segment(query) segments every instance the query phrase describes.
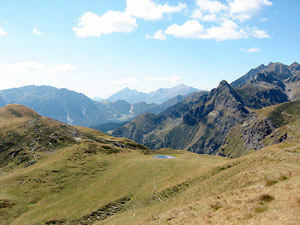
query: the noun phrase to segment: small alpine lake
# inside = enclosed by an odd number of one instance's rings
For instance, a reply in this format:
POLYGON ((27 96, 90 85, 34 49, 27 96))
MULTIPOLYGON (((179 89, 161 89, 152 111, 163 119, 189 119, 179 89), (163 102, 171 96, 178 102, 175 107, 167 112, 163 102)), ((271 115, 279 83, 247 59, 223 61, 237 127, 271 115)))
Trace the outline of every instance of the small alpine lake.
POLYGON ((165 155, 156 155, 153 157, 161 159, 168 159, 175 158, 175 156, 165 155))

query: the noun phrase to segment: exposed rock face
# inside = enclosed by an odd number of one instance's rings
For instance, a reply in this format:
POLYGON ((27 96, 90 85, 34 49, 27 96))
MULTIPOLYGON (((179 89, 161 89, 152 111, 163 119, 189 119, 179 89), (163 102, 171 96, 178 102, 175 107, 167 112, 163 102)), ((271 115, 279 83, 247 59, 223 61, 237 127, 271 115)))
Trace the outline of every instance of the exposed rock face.
POLYGON ((261 141, 269 135, 277 128, 273 122, 267 119, 265 119, 257 121, 257 117, 255 115, 254 117, 250 117, 247 121, 245 121, 241 127, 241 137, 245 144, 248 150, 252 149, 257 150, 261 149, 266 146, 261 144, 261 141))
MULTIPOLYGON (((274 73, 265 72, 257 75, 245 86, 241 88, 234 88, 225 81, 222 81, 219 86, 211 91, 208 95, 199 96, 187 99, 166 110, 159 115, 147 114, 142 115, 124 126, 115 130, 112 135, 126 137, 153 148, 157 148, 168 147, 176 149, 183 149, 199 153, 216 154, 230 128, 236 125, 244 122, 248 115, 250 109, 256 109, 288 101, 288 97, 285 93, 285 85, 278 79, 274 77, 274 73)), ((250 136, 259 134, 249 134, 250 136)))
POLYGON ((253 79, 248 82, 248 84, 237 90, 237 91, 242 98, 245 104, 249 107, 254 109, 258 109, 264 107, 288 101, 289 99, 286 93, 284 83, 279 80, 275 77, 276 73, 265 72, 261 73, 258 73, 253 79))
POLYGON ((249 114, 242 124, 239 124, 231 128, 218 152, 219 155, 231 157, 238 157, 263 148, 270 145, 280 143, 286 141, 287 139, 299 141, 299 137, 300 107, 300 100, 289 102, 262 109, 249 114))
POLYGON ((276 74, 276 78, 282 81, 283 81, 291 77, 300 73, 300 68, 299 63, 295 62, 289 66, 285 65, 281 63, 274 63, 270 62, 267 66, 263 65, 263 64, 254 69, 252 69, 247 73, 246 74, 230 84, 235 87, 242 87, 248 83, 249 81, 255 77, 257 73, 267 72, 271 72, 276 74))
POLYGON ((291 100, 295 100, 300 98, 300 73, 298 73, 298 74, 291 77, 285 80, 286 92, 289 97, 291 100))

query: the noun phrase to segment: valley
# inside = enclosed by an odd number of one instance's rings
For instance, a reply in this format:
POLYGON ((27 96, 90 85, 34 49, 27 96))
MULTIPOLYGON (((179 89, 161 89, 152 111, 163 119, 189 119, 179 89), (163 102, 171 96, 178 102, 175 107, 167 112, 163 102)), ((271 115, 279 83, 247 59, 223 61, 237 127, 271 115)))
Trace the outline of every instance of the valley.
MULTIPOLYGON (((236 88, 224 81, 209 93, 193 93, 184 98, 178 97, 170 102, 179 101, 157 115, 150 113, 138 115, 135 119, 112 132, 114 136, 88 127, 75 126, 44 116, 25 106, 18 104, 8 104, 0 109, 0 224, 75 224, 245 224, 288 224, 298 224, 300 209, 300 154, 299 99, 294 100, 289 97, 285 83, 276 78, 279 74, 272 72, 257 73, 244 87, 236 88), (119 130, 123 132, 126 127, 134 136, 116 135, 119 130)), ((106 103, 120 112, 124 109, 132 114, 135 109, 123 100, 106 103)), ((293 84, 293 93, 297 93, 297 85, 293 84)), ((112 130, 116 124, 106 125, 112 130)))
POLYGON ((0 225, 300 225, 300 42, 299 15, 300 1, 250 0, 117 0, 63 0, 0 0, 0 225))

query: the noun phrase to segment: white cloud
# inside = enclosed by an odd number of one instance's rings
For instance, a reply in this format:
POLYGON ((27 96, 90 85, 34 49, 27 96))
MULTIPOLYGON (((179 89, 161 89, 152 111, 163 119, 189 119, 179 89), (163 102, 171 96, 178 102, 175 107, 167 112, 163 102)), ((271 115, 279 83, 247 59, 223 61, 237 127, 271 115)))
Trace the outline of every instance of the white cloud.
POLYGON ((126 79, 121 79, 113 81, 108 82, 111 84, 118 85, 126 85, 133 84, 138 82, 138 80, 134 78, 124 78, 126 79))
POLYGON ((204 28, 204 26, 197 20, 188 20, 182 25, 173 24, 166 29, 164 33, 180 38, 204 39, 214 39, 218 41, 231 40, 254 37, 262 39, 263 38, 270 38, 266 31, 260 30, 256 27, 249 27, 244 29, 238 25, 238 24, 231 20, 225 20, 216 26, 212 26, 208 28, 204 28))
POLYGON ((226 40, 230 40, 253 37, 261 39, 270 37, 267 32, 256 27, 251 27, 243 24, 246 20, 251 18, 263 8, 263 7, 273 5, 269 0, 228 0, 223 2, 215 0, 197 0, 196 2, 197 8, 192 12, 191 17, 195 20, 188 20, 182 25, 173 24, 166 29, 163 34, 168 34, 180 38, 205 39, 214 39, 219 41, 226 40), (212 24, 209 27, 199 22, 198 20, 208 22, 212 24))
MULTIPOLYGON (((214 0, 197 0, 196 2, 197 8, 193 12, 191 16, 192 18, 196 18, 202 20, 204 19, 206 15, 210 15, 208 18, 214 15, 220 20, 225 19, 244 21, 250 19, 260 11, 261 11, 263 7, 272 5, 272 2, 269 0, 227 0, 224 4, 220 1, 214 0)), ((213 21, 211 20, 207 20, 207 16, 205 21, 213 21)))
POLYGON ((256 53, 260 52, 260 49, 257 47, 252 47, 254 48, 247 49, 241 48, 241 51, 248 53, 256 53))
POLYGON ((203 18, 203 14, 201 10, 199 9, 195 9, 192 13, 191 18, 196 19, 202 19, 203 18))
POLYGON ((44 70, 45 66, 43 64, 31 61, 27 62, 24 62, 12 64, 4 64, 0 65, 0 71, 13 72, 17 72, 34 71, 40 71, 44 70))
POLYGON ((174 24, 168 27, 165 31, 166 34, 172 35, 179 38, 198 38, 203 34, 205 30, 203 26, 203 25, 200 24, 198 20, 188 20, 182 25, 180 25, 174 24))
POLYGON ((256 53, 260 52, 260 49, 257 47, 253 47, 255 48, 251 48, 245 51, 248 53, 256 53))
POLYGON ((203 0, 197 0, 196 3, 198 7, 199 7, 201 11, 205 11, 214 14, 212 13, 217 13, 223 10, 226 10, 228 7, 220 2, 220 1, 203 0))
POLYGON ((108 11, 104 15, 100 16, 91 12, 87 12, 83 14, 79 20, 78 26, 73 28, 77 36, 82 38, 87 37, 99 37, 103 34, 107 34, 115 32, 123 32, 127 33, 133 31, 137 26, 136 19, 124 12, 108 11))
MULTIPOLYGON (((162 18, 164 14, 178 12, 186 8, 186 4, 179 3, 177 6, 170 6, 167 4, 162 5, 150 0, 127 0, 127 6, 125 12, 113 11, 108 11, 101 16, 91 12, 87 12, 82 15, 79 19, 77 26, 73 27, 73 30, 77 36, 82 38, 89 37, 99 37, 104 34, 109 34, 115 32, 123 32, 128 33, 132 31, 138 27, 136 20, 136 18, 142 18, 146 20, 157 20, 162 18)), ((162 36, 159 38, 163 38, 162 36)))
POLYGON ((172 76, 168 78, 166 77, 146 77, 146 80, 148 81, 152 81, 167 82, 174 82, 182 79, 182 77, 178 76, 172 76))
POLYGON ((44 34, 38 30, 39 25, 36 25, 33 30, 32 33, 40 36, 44 36, 44 34))
POLYGON ((167 37, 163 34, 162 30, 157 30, 159 31, 155 32, 153 36, 148 35, 147 33, 146 38, 147 39, 155 39, 162 40, 166 40, 167 37))
POLYGON ((270 20, 266 17, 262 18, 259 20, 264 22, 270 20))
POLYGON ((268 0, 231 0, 229 3, 230 13, 238 19, 243 21, 244 20, 250 19, 253 15, 257 14, 264 6, 271 6, 272 4, 273 3, 268 0))
POLYGON ((9 72, 28 72, 30 71, 42 73, 51 73, 55 74, 60 73, 67 73, 71 72, 76 69, 73 65, 67 64, 59 65, 55 65, 48 67, 47 67, 43 64, 37 62, 31 61, 27 61, 29 62, 25 62, 10 64, 4 64, 0 65, 0 71, 9 72))
POLYGON ((218 20, 217 16, 215 15, 217 14, 208 14, 202 17, 202 21, 208 21, 213 22, 218 20))
POLYGON ((252 32, 251 36, 261 39, 266 38, 270 38, 270 37, 267 33, 267 32, 263 30, 260 30, 256 27, 254 27, 252 28, 252 32))
POLYGON ((205 29, 204 26, 199 23, 199 21, 195 20, 190 20, 185 23, 186 24, 180 25, 174 24, 167 28, 165 31, 166 34, 169 34, 179 38, 183 38, 204 39, 215 39, 219 41, 222 40, 229 40, 243 38, 247 37, 246 33, 243 29, 239 29, 238 25, 234 23, 235 22, 229 20, 225 21, 219 26, 213 26, 209 28, 205 29))
POLYGON ((231 40, 235 39, 246 38, 248 37, 246 32, 242 29, 234 22, 230 20, 225 20, 227 21, 222 22, 221 26, 214 26, 206 30, 206 34, 202 37, 205 39, 215 39, 219 41, 226 40, 231 40))
POLYGON ((75 70, 76 68, 76 67, 70 64, 63 64, 61 65, 56 65, 49 68, 48 71, 50 73, 55 73, 53 74, 62 73, 69 73, 75 70))
POLYGON ((157 20, 162 19, 163 15, 167 13, 173 13, 178 12, 186 8, 186 4, 179 3, 178 6, 170 6, 167 4, 163 4, 165 5, 158 4, 153 1, 149 0, 127 0, 127 4, 126 13, 133 16, 138 18, 142 18, 146 20, 157 20))
POLYGON ((4 36, 8 34, 0 27, 0 36, 4 36))

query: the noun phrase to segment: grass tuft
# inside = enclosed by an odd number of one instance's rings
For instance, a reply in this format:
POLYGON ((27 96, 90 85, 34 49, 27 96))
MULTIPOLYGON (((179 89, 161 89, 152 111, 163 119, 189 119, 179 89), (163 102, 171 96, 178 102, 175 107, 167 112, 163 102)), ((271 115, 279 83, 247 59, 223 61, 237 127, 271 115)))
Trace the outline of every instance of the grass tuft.
POLYGON ((268 207, 264 205, 263 206, 259 206, 254 208, 254 211, 257 213, 262 213, 268 210, 268 207))
POLYGON ((209 206, 215 211, 216 211, 220 209, 221 207, 222 209, 222 206, 220 202, 217 202, 209 206))
POLYGON ((264 194, 260 196, 259 199, 261 202, 265 202, 268 203, 276 199, 272 196, 268 194, 264 194))

